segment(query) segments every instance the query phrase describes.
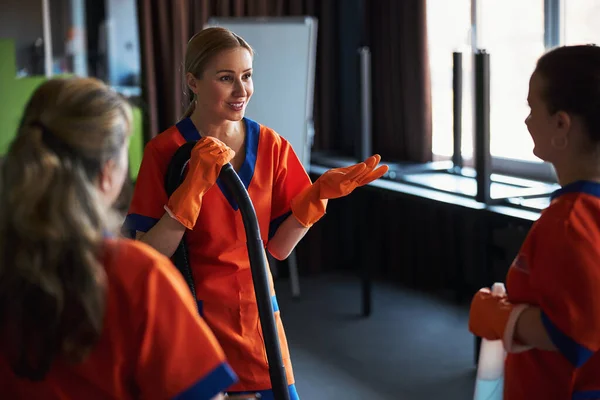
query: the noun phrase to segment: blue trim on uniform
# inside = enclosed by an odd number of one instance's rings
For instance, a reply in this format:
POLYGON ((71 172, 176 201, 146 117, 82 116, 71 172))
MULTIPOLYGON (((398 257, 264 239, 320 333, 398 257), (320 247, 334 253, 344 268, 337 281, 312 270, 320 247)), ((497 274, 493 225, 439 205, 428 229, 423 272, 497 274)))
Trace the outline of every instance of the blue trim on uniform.
POLYGON ((218 394, 225 391, 229 387, 238 381, 238 379, 236 375, 227 363, 222 363, 205 376, 198 381, 193 385, 173 398, 173 400, 210 400, 218 394))
POLYGON ((558 349, 569 361, 573 366, 577 368, 584 364, 594 353, 585 347, 576 342, 571 338, 563 333, 555 326, 543 311, 541 315, 542 322, 547 332, 553 343, 558 349))
MULTIPOLYGON (((258 143, 260 135, 260 125, 256 122, 248 118, 243 119, 246 128, 245 149, 245 158, 238 174, 247 191, 250 184, 255 170, 258 148, 258 143)), ((187 142, 200 140, 202 137, 189 117, 177 122, 176 127, 187 142)), ((235 211, 239 208, 234 198, 220 178, 218 178, 216 182, 224 196, 235 211)))
POLYGON ((597 182, 581 180, 569 184, 557 190, 551 195, 551 199, 553 200, 560 196, 564 194, 571 193, 583 193, 591 195, 595 197, 600 198, 600 183, 597 182))
POLYGON ((216 179, 216 183, 220 189, 222 193, 234 211, 237 211, 239 207, 233 196, 225 184, 220 177, 216 179))
POLYGON ((572 398, 572 400, 599 400, 600 398, 600 390, 595 390, 591 391, 582 391, 573 393, 572 398))
POLYGON ((279 308, 277 299, 275 295, 274 294, 271 298, 272 302, 272 307, 274 312, 280 311, 279 310, 279 308))
MULTIPOLYGON (((202 136, 197 129, 189 117, 184 119, 183 119, 176 124, 177 128, 186 141, 187 142, 200 140, 202 136)), ((217 178, 216 183, 220 189, 224 196, 228 201, 233 209, 237 212, 238 206, 233 197, 225 185, 220 178, 217 178)))
POLYGON ((197 130, 195 126, 189 117, 183 119, 176 124, 177 128, 186 141, 187 142, 200 140, 201 136, 197 130))
POLYGON ((204 317, 203 310, 203 302, 202 300, 198 300, 196 299, 198 310, 199 315, 202 317, 204 317))
POLYGON ((292 213, 291 211, 288 212, 274 219, 270 222, 269 228, 268 239, 271 239, 275 234, 280 226, 292 213))
MULTIPOLYGON (((260 125, 254 121, 247 118, 243 118, 246 127, 245 150, 245 158, 238 174, 247 191, 250 184, 255 170, 260 130, 260 125)), ((239 207, 233 196, 220 178, 218 178, 216 183, 230 204, 234 211, 237 211, 239 207)))
POLYGON ((130 214, 126 216, 122 229, 122 233, 126 236, 130 238, 135 239, 136 231, 146 232, 150 230, 158 221, 158 219, 146 216, 139 214, 130 214))
POLYGON ((246 153, 244 162, 241 167, 239 173, 240 178, 244 184, 247 190, 252 180, 255 169, 257 157, 260 132, 260 125, 256 122, 248 118, 244 118, 246 130, 245 151, 246 153))
MULTIPOLYGON (((268 390, 259 391, 239 392, 227 392, 231 395, 252 394, 261 394, 261 400, 275 400, 273 391, 270 389, 268 390)), ((290 400, 300 400, 298 393, 294 384, 288 386, 290 398, 290 400)))

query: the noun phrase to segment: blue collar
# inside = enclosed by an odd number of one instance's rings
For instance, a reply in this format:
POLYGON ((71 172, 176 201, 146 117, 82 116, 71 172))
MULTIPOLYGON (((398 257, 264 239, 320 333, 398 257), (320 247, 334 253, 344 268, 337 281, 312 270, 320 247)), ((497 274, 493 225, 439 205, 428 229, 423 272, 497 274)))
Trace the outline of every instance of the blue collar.
POLYGON ((595 197, 600 198, 600 183, 597 182, 581 180, 569 184, 555 191, 551 196, 551 201, 559 197, 564 194, 571 193, 583 193, 591 195, 595 197))

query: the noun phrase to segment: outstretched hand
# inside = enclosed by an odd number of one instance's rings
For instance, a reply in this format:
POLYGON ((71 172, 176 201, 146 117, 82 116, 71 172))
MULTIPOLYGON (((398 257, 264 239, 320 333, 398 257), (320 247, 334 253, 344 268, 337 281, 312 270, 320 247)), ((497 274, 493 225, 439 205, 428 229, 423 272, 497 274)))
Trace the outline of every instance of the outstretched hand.
POLYGON ((345 196, 349 194, 358 187, 363 186, 383 176, 390 168, 386 165, 382 165, 378 167, 381 157, 377 154, 368 158, 363 162, 347 167, 331 169, 327 171, 318 179, 319 185, 319 199, 333 199, 345 196))
POLYGON ((379 155, 373 155, 361 163, 347 167, 331 169, 327 171, 312 185, 291 200, 291 205, 292 213, 300 224, 305 227, 310 227, 324 215, 327 205, 328 200, 342 197, 348 195, 356 188, 367 184, 383 176, 389 170, 387 165, 378 166, 381 159, 379 155))

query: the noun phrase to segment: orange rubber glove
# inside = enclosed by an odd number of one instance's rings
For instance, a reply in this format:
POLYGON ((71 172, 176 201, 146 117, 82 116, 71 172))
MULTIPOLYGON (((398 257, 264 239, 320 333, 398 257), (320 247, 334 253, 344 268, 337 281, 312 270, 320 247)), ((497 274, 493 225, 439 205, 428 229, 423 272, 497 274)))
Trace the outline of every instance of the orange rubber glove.
POLYGON ((292 199, 291 204, 292 213, 301 224, 305 227, 310 227, 322 217, 325 213, 328 199, 333 199, 345 196, 349 194, 356 188, 367 184, 383 176, 388 170, 388 165, 383 165, 376 168, 380 160, 380 155, 373 155, 363 162, 348 167, 331 169, 325 172, 316 182, 292 199))
POLYGON ((509 302, 506 295, 495 295, 487 288, 482 288, 474 295, 471 305, 469 319, 469 328, 470 332, 477 336, 490 340, 496 340, 503 339, 509 318, 515 306, 509 302))
POLYGON ((182 183, 173 193, 170 198, 166 207, 170 215, 177 220, 188 229, 193 229, 201 208, 203 196, 216 182, 222 167, 234 158, 235 152, 222 142, 214 137, 207 136, 201 138, 197 143, 192 150, 186 177, 182 183))

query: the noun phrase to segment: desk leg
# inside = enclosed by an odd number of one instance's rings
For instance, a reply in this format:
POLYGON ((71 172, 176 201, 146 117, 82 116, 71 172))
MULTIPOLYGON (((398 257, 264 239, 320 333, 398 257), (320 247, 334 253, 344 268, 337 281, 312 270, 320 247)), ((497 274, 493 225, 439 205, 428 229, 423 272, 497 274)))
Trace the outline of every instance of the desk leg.
POLYGON ((365 317, 369 317, 371 314, 372 292, 372 280, 370 275, 369 268, 368 264, 363 263, 362 270, 362 303, 362 315, 365 317))
MULTIPOLYGON (((480 224, 479 229, 481 233, 482 242, 480 243, 481 253, 481 264, 483 267, 483 272, 480 287, 486 286, 491 287, 494 279, 493 272, 494 258, 493 245, 494 247, 493 238, 494 230, 495 228, 494 221, 488 218, 482 217, 480 220, 480 224)), ((474 336, 474 343, 475 347, 474 358, 475 365, 478 365, 481 342, 482 341, 480 337, 474 336)))
MULTIPOLYGON (((372 278, 374 265, 374 260, 378 258, 374 252, 379 250, 372 246, 372 238, 362 237, 368 231, 371 226, 376 226, 376 221, 367 218, 368 213, 362 213, 363 217, 359 226, 359 241, 356 245, 359 253, 361 287, 362 313, 362 317, 370 317, 372 310, 372 278)), ((357 203, 362 209, 369 210, 374 210, 374 201, 363 189, 357 196, 357 203)))
POLYGON ((464 222, 459 217, 459 216, 453 213, 451 216, 453 229, 453 243, 455 251, 455 260, 456 270, 454 275, 454 279, 455 301, 460 304, 461 302, 465 300, 465 284, 462 283, 465 278, 465 266, 464 268, 465 258, 463 254, 464 236, 464 222))
POLYGON ((290 276, 290 280, 292 295, 295 299, 300 297, 300 287, 299 278, 298 267, 297 263, 296 250, 292 250, 292 251, 288 258, 289 272, 290 276))

